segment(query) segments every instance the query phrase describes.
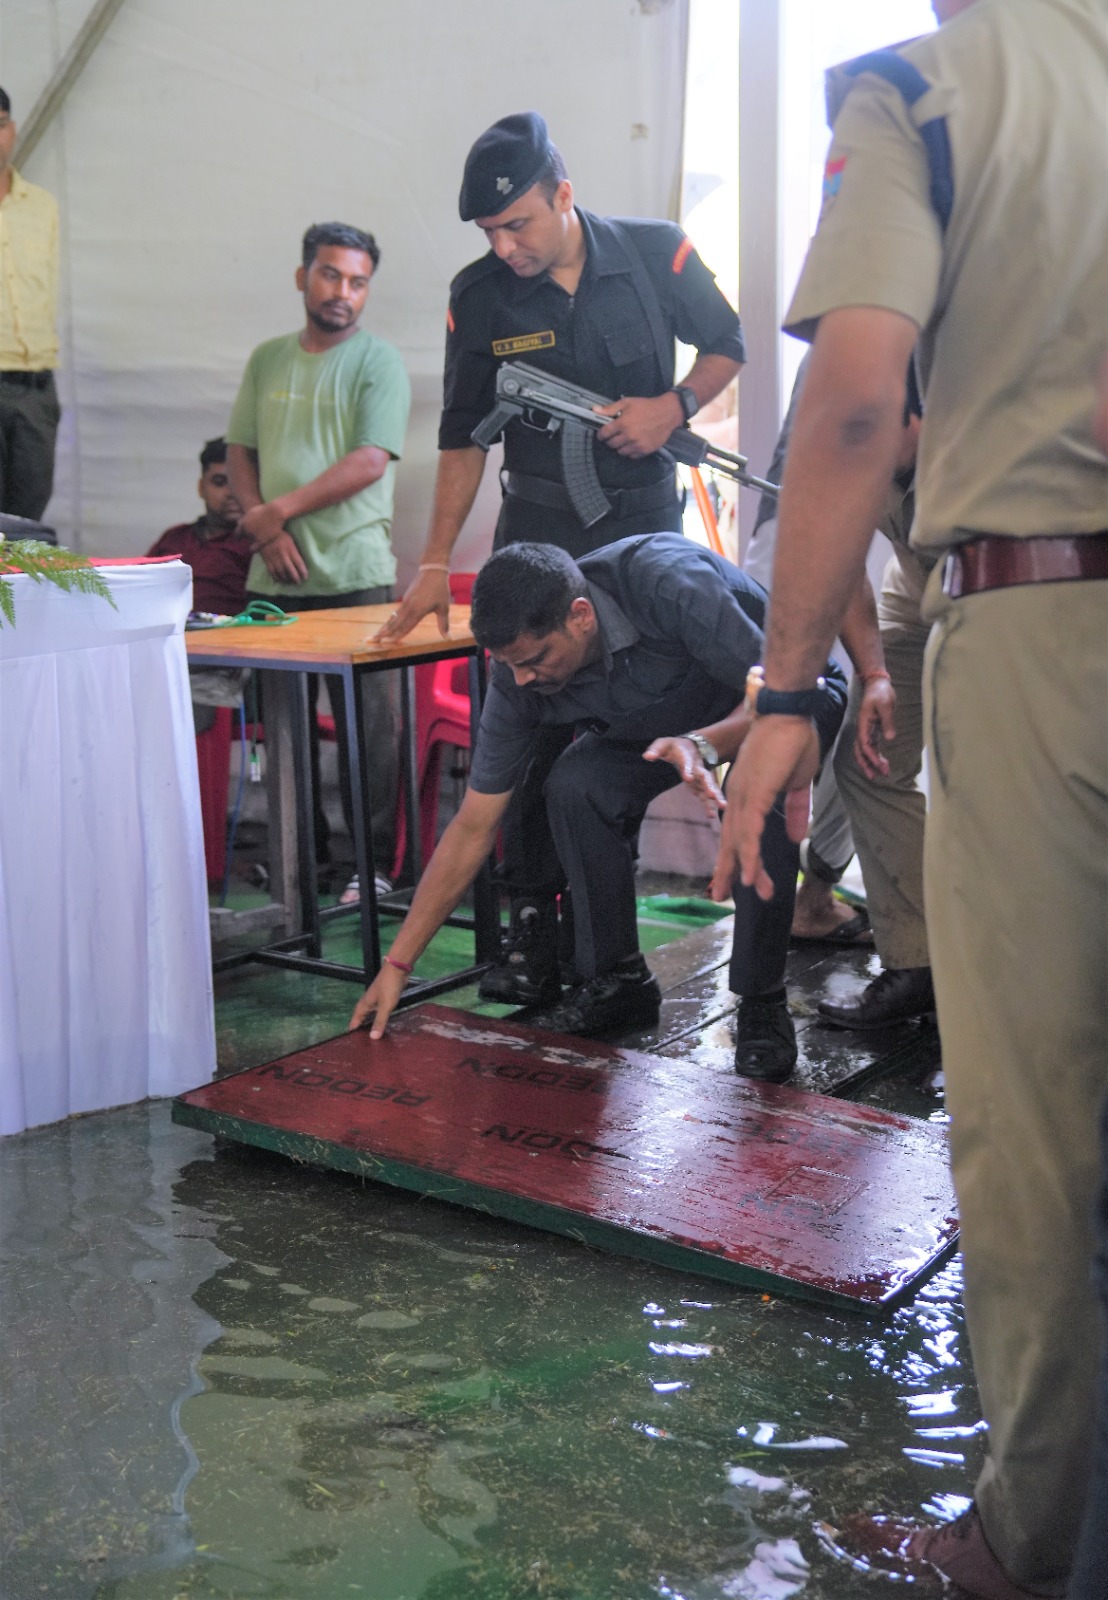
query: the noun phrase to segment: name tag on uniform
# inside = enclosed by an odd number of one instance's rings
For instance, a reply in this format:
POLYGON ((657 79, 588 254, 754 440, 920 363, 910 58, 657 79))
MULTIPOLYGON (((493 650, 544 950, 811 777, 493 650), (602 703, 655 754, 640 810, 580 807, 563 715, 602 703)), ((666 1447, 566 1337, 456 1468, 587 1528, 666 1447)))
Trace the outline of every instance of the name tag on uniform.
POLYGON ((495 356, 512 356, 536 350, 554 347, 556 342, 554 330, 548 330, 509 338, 494 340, 492 344, 492 350, 495 356))

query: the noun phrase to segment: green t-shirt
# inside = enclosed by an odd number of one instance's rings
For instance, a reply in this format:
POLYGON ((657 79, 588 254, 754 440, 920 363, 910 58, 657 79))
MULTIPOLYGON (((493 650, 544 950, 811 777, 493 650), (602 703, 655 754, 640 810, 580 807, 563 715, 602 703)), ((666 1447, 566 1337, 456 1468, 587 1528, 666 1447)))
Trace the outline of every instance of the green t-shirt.
MULTIPOLYGON (((227 441, 257 450, 261 494, 267 502, 310 481, 354 449, 374 445, 393 457, 381 478, 349 499, 290 521, 289 525, 310 574, 296 592, 308 595, 340 594, 395 583, 396 566, 390 542, 396 460, 401 456, 410 405, 410 384, 397 349, 362 329, 324 354, 304 352, 295 333, 259 345, 249 358, 227 430, 227 441)), ((256 554, 248 574, 248 588, 263 593, 284 592, 256 554)))

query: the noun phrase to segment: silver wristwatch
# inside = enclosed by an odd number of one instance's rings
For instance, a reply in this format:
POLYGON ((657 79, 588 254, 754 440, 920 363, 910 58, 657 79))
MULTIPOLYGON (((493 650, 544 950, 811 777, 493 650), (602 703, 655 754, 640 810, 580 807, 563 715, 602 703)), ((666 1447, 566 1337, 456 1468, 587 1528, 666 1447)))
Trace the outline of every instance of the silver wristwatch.
POLYGON ((697 750, 704 765, 709 768, 716 768, 720 763, 721 757, 712 742, 698 732, 688 732, 681 736, 692 742, 697 750))

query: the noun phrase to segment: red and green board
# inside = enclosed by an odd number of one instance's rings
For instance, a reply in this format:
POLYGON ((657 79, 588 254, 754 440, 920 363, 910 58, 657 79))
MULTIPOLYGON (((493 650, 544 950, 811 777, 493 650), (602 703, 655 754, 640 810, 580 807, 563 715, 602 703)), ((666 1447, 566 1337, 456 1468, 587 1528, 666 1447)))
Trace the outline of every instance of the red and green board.
POLYGON ((958 1228, 944 1130, 937 1125, 785 1087, 762 1085, 720 1072, 429 1004, 396 1016, 383 1040, 352 1032, 211 1083, 176 1100, 173 1120, 324 1167, 339 1169, 576 1238, 595 1246, 768 1291, 884 1313, 905 1301, 954 1250, 958 1228))

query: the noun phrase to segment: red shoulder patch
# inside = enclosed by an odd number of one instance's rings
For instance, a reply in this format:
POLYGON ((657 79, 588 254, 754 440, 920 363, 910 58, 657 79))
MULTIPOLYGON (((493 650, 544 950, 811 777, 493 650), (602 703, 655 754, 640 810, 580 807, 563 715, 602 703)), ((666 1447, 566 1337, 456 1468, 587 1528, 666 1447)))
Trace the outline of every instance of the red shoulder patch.
POLYGON ((450 306, 448 305, 446 321, 448 330, 452 334, 455 330, 455 321, 450 306))
POLYGON ((680 274, 689 256, 694 248, 692 240, 685 236, 676 252, 672 264, 672 273, 680 274))
POLYGON ((842 174, 846 164, 847 157, 843 156, 835 159, 828 158, 825 167, 823 185, 823 201, 829 201, 840 191, 842 180, 842 174))

